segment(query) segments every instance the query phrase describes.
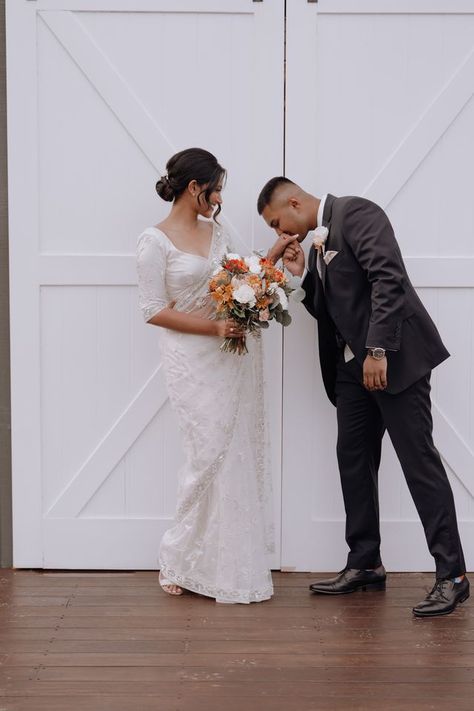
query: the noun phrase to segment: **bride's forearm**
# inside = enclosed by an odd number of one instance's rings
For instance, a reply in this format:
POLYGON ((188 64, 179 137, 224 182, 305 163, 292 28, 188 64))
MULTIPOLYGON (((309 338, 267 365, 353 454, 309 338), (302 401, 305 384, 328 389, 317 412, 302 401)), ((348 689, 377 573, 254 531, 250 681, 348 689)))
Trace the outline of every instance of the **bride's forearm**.
POLYGON ((171 308, 165 308, 149 320, 148 323, 154 325, 164 328, 186 333, 201 335, 218 336, 218 331, 217 322, 210 319, 202 318, 182 312, 176 311, 171 308))

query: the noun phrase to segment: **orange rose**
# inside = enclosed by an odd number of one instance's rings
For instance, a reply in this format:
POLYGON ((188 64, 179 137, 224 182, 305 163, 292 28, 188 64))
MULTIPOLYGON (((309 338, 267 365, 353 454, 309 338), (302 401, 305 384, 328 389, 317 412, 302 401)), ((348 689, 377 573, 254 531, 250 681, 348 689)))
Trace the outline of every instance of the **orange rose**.
POLYGON ((224 265, 224 269, 234 273, 246 273, 249 271, 247 266, 243 260, 237 259, 229 259, 224 265))

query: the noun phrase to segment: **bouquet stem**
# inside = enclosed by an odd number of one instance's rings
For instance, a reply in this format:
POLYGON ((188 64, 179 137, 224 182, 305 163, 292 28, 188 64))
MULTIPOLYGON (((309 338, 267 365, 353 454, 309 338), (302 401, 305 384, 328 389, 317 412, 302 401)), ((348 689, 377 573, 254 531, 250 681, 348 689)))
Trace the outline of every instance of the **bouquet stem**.
POLYGON ((246 343, 246 338, 247 337, 243 336, 239 338, 225 338, 220 348, 221 351, 235 353, 241 355, 248 353, 248 349, 246 343))

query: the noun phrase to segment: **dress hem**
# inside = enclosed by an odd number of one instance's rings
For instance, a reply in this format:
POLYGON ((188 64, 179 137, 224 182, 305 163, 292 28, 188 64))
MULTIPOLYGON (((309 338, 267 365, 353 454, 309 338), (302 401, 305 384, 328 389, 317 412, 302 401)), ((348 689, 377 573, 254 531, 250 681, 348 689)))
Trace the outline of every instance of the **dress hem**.
POLYGON ((160 569, 161 574, 169 580, 171 584, 177 585, 186 590, 215 599, 219 603, 232 603, 249 604, 253 602, 261 602, 270 599, 274 594, 273 585, 260 591, 253 591, 252 593, 246 594, 241 591, 230 592, 210 586, 206 586, 185 576, 182 576, 162 565, 160 569))

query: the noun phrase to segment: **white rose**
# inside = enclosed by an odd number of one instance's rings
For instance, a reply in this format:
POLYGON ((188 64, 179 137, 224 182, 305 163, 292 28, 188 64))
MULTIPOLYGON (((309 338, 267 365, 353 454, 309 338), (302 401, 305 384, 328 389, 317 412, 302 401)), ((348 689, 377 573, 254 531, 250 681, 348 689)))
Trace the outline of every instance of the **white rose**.
POLYGON ((226 259, 229 260, 239 260, 241 259, 240 255, 233 253, 227 253, 226 255, 226 259))
POLYGON ((259 275, 262 270, 260 263, 260 257, 256 256, 257 255, 253 255, 245 258, 245 262, 248 267, 250 272, 253 274, 259 275))
POLYGON ((256 302, 256 298, 255 293, 251 287, 247 283, 242 283, 233 292, 233 296, 234 300, 242 304, 246 304, 251 307, 255 306, 256 302))
POLYGON ((279 283, 273 282, 269 284, 268 289, 268 293, 271 294, 275 293, 279 287, 278 284, 279 283))
POLYGON ((288 299, 286 294, 282 288, 281 287, 277 287, 275 291, 281 305, 284 310, 288 309, 288 299))
POLYGON ((327 240, 329 232, 328 228, 322 226, 315 229, 314 233, 313 242, 314 248, 318 249, 322 248, 327 240))

